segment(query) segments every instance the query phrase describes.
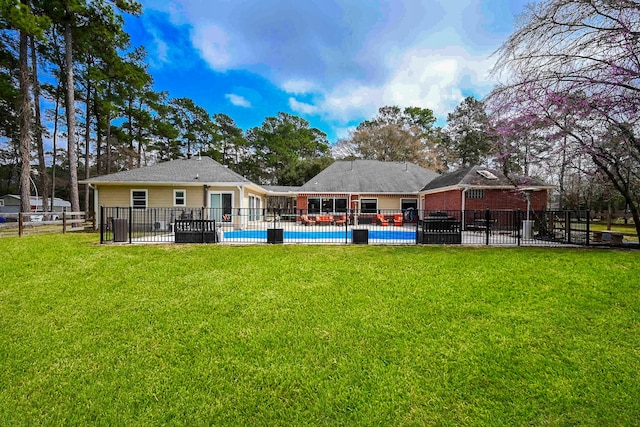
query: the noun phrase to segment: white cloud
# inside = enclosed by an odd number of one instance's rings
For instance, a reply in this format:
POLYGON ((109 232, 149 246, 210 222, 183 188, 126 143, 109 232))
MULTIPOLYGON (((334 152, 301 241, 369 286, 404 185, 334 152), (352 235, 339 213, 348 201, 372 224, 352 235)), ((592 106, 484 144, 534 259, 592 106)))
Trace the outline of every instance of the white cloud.
POLYGON ((309 115, 318 113, 318 108, 316 106, 306 103, 298 101, 294 98, 290 96, 289 100, 289 107, 295 112, 309 115))
POLYGON ((153 38, 154 46, 154 55, 149 57, 152 61, 162 63, 167 63, 169 60, 168 51, 169 53, 169 47, 167 43, 161 38, 157 30, 153 26, 148 26, 147 29, 153 38))
POLYGON ((293 79, 284 82, 281 86, 282 89, 288 93, 299 95, 313 92, 317 90, 317 85, 309 80, 301 79, 293 79))
POLYGON ((204 60, 214 69, 218 71, 225 71, 236 64, 233 57, 229 50, 229 37, 223 28, 213 25, 197 26, 192 32, 192 41, 195 48, 199 50, 204 60))
POLYGON ((226 94, 225 97, 227 99, 235 106, 247 108, 250 108, 252 105, 247 99, 239 95, 235 94, 226 94))
POLYGON ((490 90, 492 83, 485 78, 493 62, 483 57, 476 58, 459 48, 451 48, 438 52, 418 49, 406 52, 398 61, 396 71, 386 81, 374 86, 351 81, 342 84, 325 94, 320 106, 321 111, 329 119, 345 123, 356 117, 369 118, 374 117, 379 107, 387 105, 397 105, 401 107, 415 106, 432 109, 438 119, 443 120, 464 98, 463 90, 475 92, 478 97, 482 97, 490 90))

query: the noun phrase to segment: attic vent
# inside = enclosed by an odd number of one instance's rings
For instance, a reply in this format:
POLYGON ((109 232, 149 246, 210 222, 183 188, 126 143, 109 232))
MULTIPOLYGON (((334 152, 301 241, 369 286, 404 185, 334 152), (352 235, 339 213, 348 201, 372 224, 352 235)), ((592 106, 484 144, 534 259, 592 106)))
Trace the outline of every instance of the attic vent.
POLYGON ((477 170, 477 173, 484 177, 484 178, 492 180, 496 180, 499 178, 491 172, 487 170, 477 170))

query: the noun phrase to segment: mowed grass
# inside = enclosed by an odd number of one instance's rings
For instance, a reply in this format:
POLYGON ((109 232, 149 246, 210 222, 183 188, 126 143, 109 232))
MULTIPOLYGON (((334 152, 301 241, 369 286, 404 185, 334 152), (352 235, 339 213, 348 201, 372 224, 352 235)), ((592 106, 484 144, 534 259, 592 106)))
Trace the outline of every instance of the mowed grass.
POLYGON ((490 425, 637 425, 640 413, 640 253, 632 251, 532 248, 304 246, 99 246, 96 235, 44 235, 0 239, 0 425, 490 425))

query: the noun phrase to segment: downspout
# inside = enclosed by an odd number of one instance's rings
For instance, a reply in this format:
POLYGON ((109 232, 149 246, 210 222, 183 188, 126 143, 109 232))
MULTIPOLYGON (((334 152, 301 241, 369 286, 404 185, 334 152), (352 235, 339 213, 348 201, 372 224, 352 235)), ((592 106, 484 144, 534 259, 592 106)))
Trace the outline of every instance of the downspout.
MULTIPOLYGON (((99 200, 98 193, 98 189, 93 184, 89 183, 88 187, 94 190, 94 215, 95 219, 94 224, 94 228, 97 230, 99 227, 99 223, 100 225, 101 218, 99 218, 99 211, 98 204, 99 200)), ((53 199, 52 201, 52 206, 53 204, 53 199)))
POLYGON ((239 206, 238 211, 239 216, 240 214, 240 229, 245 229, 246 227, 246 215, 242 215, 242 209, 244 198, 244 187, 239 185, 237 187, 239 194, 239 198, 240 200, 238 206, 239 206))
POLYGON ((468 187, 466 187, 462 189, 461 196, 462 197, 461 204, 461 219, 462 229, 465 230, 466 226, 465 216, 466 202, 466 193, 468 189, 468 187))
MULTIPOLYGON (((206 213, 207 211, 208 213, 208 193, 209 185, 205 185, 207 184, 203 185, 203 205, 202 205, 206 213)), ((207 218, 211 217, 209 216, 211 215, 207 214, 207 218)))

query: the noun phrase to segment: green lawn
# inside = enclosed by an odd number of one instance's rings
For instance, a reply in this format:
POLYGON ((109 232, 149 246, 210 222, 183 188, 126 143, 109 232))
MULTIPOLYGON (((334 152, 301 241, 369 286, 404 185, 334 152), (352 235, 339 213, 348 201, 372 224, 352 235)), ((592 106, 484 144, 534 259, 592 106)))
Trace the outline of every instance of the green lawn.
MULTIPOLYGON (((636 232, 635 225, 631 224, 623 224, 613 223, 611 226, 611 231, 616 231, 620 232, 624 234, 624 240, 627 242, 638 242, 638 237, 636 232)), ((603 231, 607 230, 607 226, 606 222, 592 222, 590 225, 590 231, 603 231)))
POLYGON ((326 246, 99 246, 97 235, 45 235, 0 239, 0 425, 287 425, 599 425, 637 425, 640 417, 640 252, 602 249, 326 246))

